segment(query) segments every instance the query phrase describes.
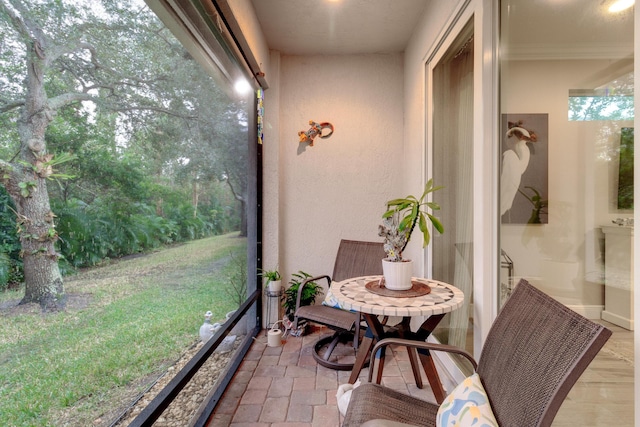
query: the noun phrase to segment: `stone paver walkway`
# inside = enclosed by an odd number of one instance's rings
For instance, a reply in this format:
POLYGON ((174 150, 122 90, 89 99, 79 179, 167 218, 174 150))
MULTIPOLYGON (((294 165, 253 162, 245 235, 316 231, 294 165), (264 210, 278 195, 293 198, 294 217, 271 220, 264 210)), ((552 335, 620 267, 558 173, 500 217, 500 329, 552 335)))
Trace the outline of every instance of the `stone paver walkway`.
MULTIPOLYGON (((350 371, 336 371, 318 365, 311 355, 312 346, 320 336, 332 334, 332 331, 326 328, 316 328, 312 334, 302 337, 288 337, 283 347, 267 347, 264 332, 257 337, 215 411, 211 425, 217 427, 269 426, 274 427, 338 427, 342 419, 338 409, 336 395, 339 384, 347 383, 350 371)), ((420 390, 416 387, 406 351, 402 349, 393 349, 392 354, 387 354, 382 384, 426 400, 435 401, 424 377, 425 388, 420 390)), ((368 370, 364 369, 360 376, 361 381, 367 381, 368 370)))

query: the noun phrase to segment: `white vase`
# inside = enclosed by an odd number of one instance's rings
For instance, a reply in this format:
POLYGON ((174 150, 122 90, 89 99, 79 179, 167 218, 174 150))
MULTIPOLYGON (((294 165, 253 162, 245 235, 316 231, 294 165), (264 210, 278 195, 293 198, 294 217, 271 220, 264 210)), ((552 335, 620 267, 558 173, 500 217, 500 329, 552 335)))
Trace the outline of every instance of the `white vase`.
POLYGON ((411 289, 412 285, 411 281, 413 270, 413 264, 411 260, 405 260, 398 262, 389 261, 387 258, 382 260, 383 273, 385 280, 385 288, 392 290, 406 290, 411 289))
POLYGON ((281 290, 282 282, 281 280, 278 280, 274 281, 269 281, 268 284, 268 288, 269 292, 273 293, 277 293, 281 290))

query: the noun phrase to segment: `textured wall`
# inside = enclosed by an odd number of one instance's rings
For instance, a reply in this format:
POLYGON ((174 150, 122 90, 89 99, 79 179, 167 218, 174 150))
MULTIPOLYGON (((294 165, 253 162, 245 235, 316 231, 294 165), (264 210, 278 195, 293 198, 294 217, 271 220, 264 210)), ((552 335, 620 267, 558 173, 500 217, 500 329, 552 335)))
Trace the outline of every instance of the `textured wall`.
MULTIPOLYGON (((279 156, 280 198, 278 220, 280 227, 279 268, 288 282, 292 272, 303 270, 311 274, 331 274, 338 245, 341 238, 378 241, 377 228, 387 200, 396 197, 404 167, 402 163, 403 113, 403 59, 401 54, 339 56, 282 56, 280 63, 279 156), (329 139, 317 139, 313 147, 300 144, 297 132, 308 129, 308 120, 332 122, 336 131, 329 139)), ((266 95, 273 97, 273 92, 266 95)))

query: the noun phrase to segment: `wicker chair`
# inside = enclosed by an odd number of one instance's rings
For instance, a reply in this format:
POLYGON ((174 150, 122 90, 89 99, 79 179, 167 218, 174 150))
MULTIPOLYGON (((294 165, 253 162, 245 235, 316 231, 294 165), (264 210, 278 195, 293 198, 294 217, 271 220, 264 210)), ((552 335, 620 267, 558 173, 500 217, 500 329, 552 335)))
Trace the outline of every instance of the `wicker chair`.
MULTIPOLYGON (((349 370, 353 369, 353 363, 340 363, 331 355, 338 344, 352 341, 356 351, 360 332, 360 318, 358 313, 318 304, 309 306, 300 306, 301 293, 307 283, 313 281, 326 280, 328 287, 331 283, 331 276, 324 275, 305 280, 299 288, 298 293, 294 323, 296 327, 298 321, 302 319, 325 325, 334 330, 333 336, 323 337, 314 345, 313 356, 320 365, 337 370, 349 370)), ((334 281, 339 281, 354 277, 382 274, 382 259, 386 256, 381 242, 368 242, 348 240, 341 240, 337 253, 332 277, 334 281)))
MULTIPOLYGON (((611 335, 611 331, 579 315, 532 286, 526 280, 521 280, 493 324, 482 350, 478 364, 472 363, 482 381, 497 421, 501 427, 521 427, 550 426, 559 408, 572 387, 611 335)), ((438 409, 436 405, 369 382, 354 389, 343 426, 396 426, 407 425, 434 426, 438 409)), ((382 340, 374 347, 373 354, 380 348, 387 345, 405 345, 435 351, 454 351, 473 361, 472 356, 452 346, 393 339, 382 340)))

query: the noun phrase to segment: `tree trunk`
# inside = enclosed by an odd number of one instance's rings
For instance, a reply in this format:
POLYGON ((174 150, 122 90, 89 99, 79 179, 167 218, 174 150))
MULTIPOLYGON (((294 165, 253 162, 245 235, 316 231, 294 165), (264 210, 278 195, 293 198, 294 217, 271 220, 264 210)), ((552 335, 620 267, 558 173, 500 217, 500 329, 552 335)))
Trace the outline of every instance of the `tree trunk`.
POLYGON ((56 234, 53 221, 53 215, 50 209, 49 199, 45 180, 38 177, 38 184, 31 192, 30 196, 22 199, 20 217, 24 229, 20 235, 23 257, 23 267, 26 285, 24 297, 21 304, 34 302, 40 304, 43 310, 54 311, 63 309, 67 303, 62 279, 58 264, 58 255, 55 248, 56 234))
POLYGON ((197 214, 199 199, 199 188, 198 181, 194 179, 192 183, 192 200, 193 214, 193 218, 197 218, 197 214))
POLYGON ((55 243, 58 238, 54 223, 54 215, 51 210, 46 181, 51 172, 51 167, 46 164, 48 160, 45 139, 45 132, 52 120, 54 112, 49 109, 47 95, 44 87, 45 54, 42 42, 35 37, 30 45, 26 80, 27 90, 25 101, 18 124, 18 131, 21 142, 20 158, 23 163, 13 164, 13 171, 5 184, 16 205, 22 250, 25 285, 25 295, 20 304, 38 302, 44 311, 62 310, 66 304, 66 300, 62 278, 58 265, 58 255, 55 249, 55 243))

